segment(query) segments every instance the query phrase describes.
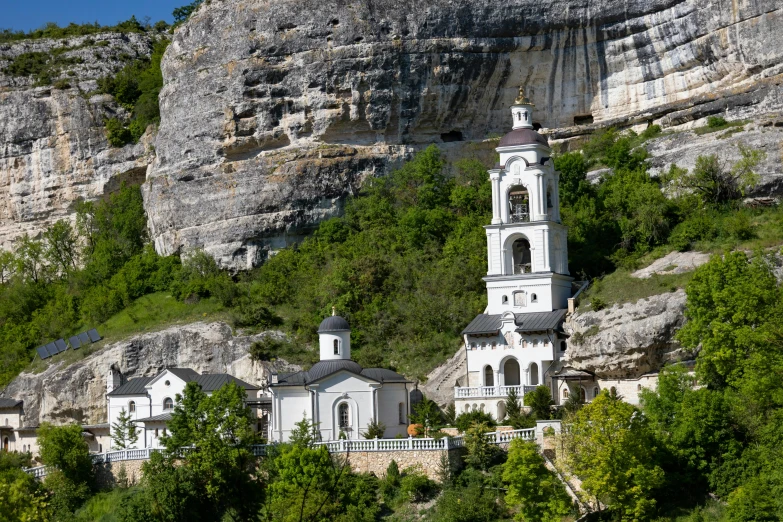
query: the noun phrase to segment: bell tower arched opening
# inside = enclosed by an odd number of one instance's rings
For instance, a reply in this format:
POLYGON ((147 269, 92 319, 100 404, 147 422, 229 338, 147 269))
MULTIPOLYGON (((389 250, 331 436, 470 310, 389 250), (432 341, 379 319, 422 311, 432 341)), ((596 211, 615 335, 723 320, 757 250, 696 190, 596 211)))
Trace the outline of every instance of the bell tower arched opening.
POLYGON ((519 238, 514 241, 512 245, 513 269, 514 274, 532 273, 532 261, 530 245, 529 241, 524 238, 519 238))
POLYGON ((530 197, 526 188, 522 185, 512 186, 509 192, 509 212, 510 222, 513 223, 530 222, 530 197))

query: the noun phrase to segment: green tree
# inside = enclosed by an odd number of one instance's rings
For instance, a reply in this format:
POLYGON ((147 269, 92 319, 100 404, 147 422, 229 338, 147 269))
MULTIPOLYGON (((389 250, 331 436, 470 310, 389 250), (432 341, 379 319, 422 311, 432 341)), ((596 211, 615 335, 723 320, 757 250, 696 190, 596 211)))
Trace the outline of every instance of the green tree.
POLYGON ((720 387, 737 381, 741 376, 746 363, 754 353, 764 353, 768 343, 775 306, 780 299, 780 291, 769 261, 762 255, 757 255, 750 262, 744 252, 734 252, 719 256, 713 256, 709 262, 696 270, 693 277, 686 287, 687 298, 685 314, 688 320, 676 336, 686 347, 694 348, 701 346, 697 363, 697 374, 702 381, 711 386, 720 387))
POLYGON ((68 222, 60 220, 55 223, 44 232, 43 236, 45 244, 45 256, 50 266, 54 267, 61 276, 65 275, 76 268, 78 259, 77 238, 71 226, 68 222))
POLYGON ((539 385, 532 391, 525 394, 524 399, 525 405, 531 408, 536 419, 541 420, 547 420, 551 418, 552 410, 552 406, 554 406, 554 401, 552 398, 552 393, 549 387, 545 385, 539 385))
POLYGON ((566 461, 570 469, 581 479, 584 491, 609 508, 622 520, 632 521, 641 519, 650 514, 656 502, 651 493, 663 483, 663 472, 656 462, 656 447, 654 438, 642 413, 629 404, 611 397, 603 390, 591 403, 584 406, 570 419, 570 429, 562 435, 566 452, 566 461))
POLYGON ((54 426, 48 423, 42 423, 38 431, 38 441, 40 458, 44 464, 60 470, 65 478, 75 483, 92 485, 94 481, 94 474, 92 462, 89 452, 89 448, 83 437, 81 426, 75 424, 66 426, 54 426))
POLYGON ((435 522, 493 522, 506 519, 507 514, 502 502, 491 489, 477 486, 464 487, 447 489, 438 497, 433 515, 431 519, 435 522))
POLYGON ((503 480, 508 486, 506 501, 509 505, 517 507, 519 511, 515 519, 526 522, 558 522, 570 513, 572 508, 572 503, 563 485, 555 474, 546 467, 544 459, 540 454, 536 443, 516 439, 511 442, 508 454, 508 459, 503 465, 503 480))
POLYGON ((486 470, 497 453, 497 449, 488 441, 485 435, 490 432, 491 428, 485 423, 475 423, 464 433, 464 443, 467 453, 464 457, 466 464, 476 469, 482 470, 486 470))
POLYGON ((111 437, 115 448, 121 449, 134 448, 138 440, 138 434, 137 429, 129 414, 123 407, 116 422, 112 424, 111 437))
POLYGON ((317 426, 308 419, 304 413, 302 420, 296 423, 289 436, 289 442, 294 445, 305 447, 313 447, 316 440, 316 432, 317 426))
POLYGON ((418 424, 422 426, 427 430, 432 429, 438 429, 442 424, 442 414, 436 403, 424 396, 421 401, 413 406, 413 410, 410 417, 411 424, 418 424))
POLYGON ((250 447, 255 438, 250 411, 245 405, 246 391, 233 382, 229 383, 207 396, 196 382, 189 382, 181 395, 176 395, 176 405, 168 425, 172 435, 161 438, 171 461, 184 454, 184 465, 197 479, 197 489, 221 513, 234 517, 245 518, 256 511, 262 495, 258 481, 249 475, 249 469, 256 462, 250 447))
POLYGON ((188 19, 192 13, 196 11, 200 4, 203 3, 203 0, 195 0, 195 1, 187 5, 175 8, 172 14, 174 18, 174 24, 178 25, 182 23, 188 19))
POLYGON ((386 426, 379 421, 375 420, 371 420, 368 424, 367 428, 363 436, 366 439, 380 439, 384 437, 386 426))
POLYGON ((48 522, 52 516, 47 497, 40 484, 29 474, 23 471, 22 468, 30 465, 30 459, 28 454, 22 454, 6 452, 0 452, 0 520, 11 522, 48 522))
POLYGON ((756 185, 759 179, 754 170, 766 155, 761 151, 751 149, 743 144, 738 145, 740 159, 730 168, 725 162, 721 162, 716 155, 699 156, 692 172, 684 172, 674 181, 680 188, 695 192, 706 205, 718 206, 740 198, 746 193, 748 189, 756 185))

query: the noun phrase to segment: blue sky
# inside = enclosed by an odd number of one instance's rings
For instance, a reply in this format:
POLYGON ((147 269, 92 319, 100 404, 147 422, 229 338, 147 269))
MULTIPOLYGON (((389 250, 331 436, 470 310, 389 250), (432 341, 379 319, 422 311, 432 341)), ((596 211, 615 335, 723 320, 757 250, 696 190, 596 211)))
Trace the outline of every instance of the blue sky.
POLYGON ((170 23, 174 20, 171 15, 174 8, 188 4, 192 0, 136 0, 128 1, 106 0, 0 0, 0 29, 27 30, 38 28, 47 22, 55 22, 62 26, 71 22, 82 23, 98 21, 101 25, 112 25, 129 18, 134 15, 141 21, 146 15, 154 22, 163 19, 170 23))

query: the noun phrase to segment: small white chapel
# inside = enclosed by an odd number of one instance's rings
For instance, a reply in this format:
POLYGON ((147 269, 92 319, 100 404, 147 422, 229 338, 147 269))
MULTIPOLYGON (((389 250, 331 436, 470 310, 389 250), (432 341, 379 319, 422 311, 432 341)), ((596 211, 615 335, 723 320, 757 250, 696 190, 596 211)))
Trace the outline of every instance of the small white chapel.
POLYGON ((351 331, 348 322, 333 311, 333 315, 323 320, 318 329, 320 353, 320 360, 308 370, 288 374, 272 375, 272 381, 269 387, 272 397, 272 416, 269 429, 270 440, 278 442, 288 441, 295 424, 306 418, 315 424, 316 437, 323 441, 346 439, 363 439, 369 423, 375 421, 385 425, 384 438, 392 438, 398 435, 407 435, 408 417, 410 410, 410 381, 392 370, 380 368, 363 368, 351 358, 351 331))

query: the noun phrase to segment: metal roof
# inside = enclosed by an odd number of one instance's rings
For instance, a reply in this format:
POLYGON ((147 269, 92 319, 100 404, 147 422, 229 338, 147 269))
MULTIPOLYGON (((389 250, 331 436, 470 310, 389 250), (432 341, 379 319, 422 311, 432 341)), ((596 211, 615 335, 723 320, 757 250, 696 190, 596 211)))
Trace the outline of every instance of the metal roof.
POLYGON ((107 394, 109 396, 138 395, 145 395, 146 391, 145 387, 154 377, 140 377, 138 378, 130 379, 129 381, 107 394))
POLYGON ((172 416, 172 412, 168 412, 157 415, 145 418, 139 419, 134 420, 134 422, 158 422, 167 421, 171 420, 172 416))
POLYGON ((380 382, 410 382, 403 376, 391 370, 382 368, 366 368, 361 371, 361 375, 380 382))
POLYGON ((594 377, 591 373, 582 370, 578 370, 571 368, 567 367, 562 369, 558 372, 553 375, 553 376, 558 378, 567 380, 586 379, 593 379, 594 377))
POLYGON ((111 424, 107 423, 98 423, 100 424, 86 425, 82 425, 82 429, 90 430, 91 429, 109 429, 111 424))
POLYGON ((164 371, 167 370, 182 380, 188 382, 196 379, 200 375, 195 371, 189 368, 165 368, 164 371))
POLYGON ((499 332, 501 325, 501 315, 478 314, 461 333, 463 334, 471 334, 475 335, 486 334, 496 334, 499 332))
POLYGON ((11 398, 0 398, 0 408, 13 408, 21 406, 23 403, 23 401, 11 398))
POLYGON ((318 333, 341 331, 350 331, 350 327, 348 322, 342 317, 334 315, 336 316, 330 316, 324 319, 319 326, 318 333))
POLYGON ((214 391, 231 382, 235 383, 245 390, 256 390, 260 389, 259 387, 246 382, 228 374, 223 373, 221 374, 208 374, 198 375, 192 380, 199 384, 204 392, 214 391))
POLYGON ((547 146, 549 145, 546 137, 540 134, 531 128, 518 128, 520 129, 515 129, 503 136, 500 141, 498 147, 516 146, 520 145, 537 144, 547 146))
POLYGON ((522 314, 515 314, 515 324, 517 325, 516 332, 522 333, 527 332, 554 330, 559 330, 562 324, 564 318, 567 313, 567 309, 562 309, 549 312, 538 312, 522 314))
POLYGON ((270 385, 273 386, 301 386, 312 383, 336 373, 344 370, 357 375, 363 376, 372 380, 378 380, 363 374, 363 369, 357 362, 350 360, 326 360, 317 362, 308 370, 282 376, 278 376, 278 383, 270 385))

